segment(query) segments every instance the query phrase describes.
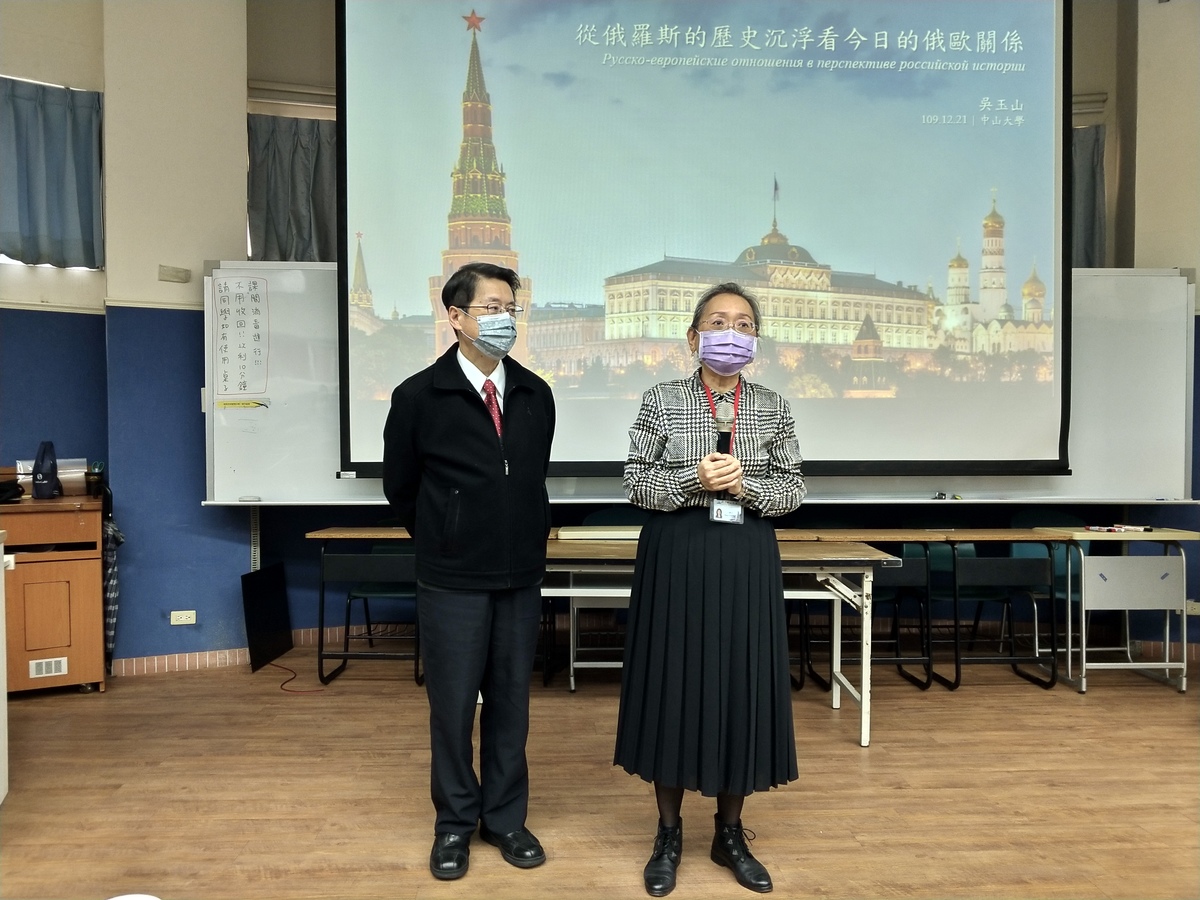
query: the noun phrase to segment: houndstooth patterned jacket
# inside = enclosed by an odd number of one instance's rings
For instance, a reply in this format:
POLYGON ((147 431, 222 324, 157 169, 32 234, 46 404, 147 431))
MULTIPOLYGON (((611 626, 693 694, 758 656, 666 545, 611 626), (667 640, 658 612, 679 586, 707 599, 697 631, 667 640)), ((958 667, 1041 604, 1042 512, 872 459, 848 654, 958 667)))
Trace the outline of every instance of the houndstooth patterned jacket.
MULTIPOLYGON (((631 503, 647 509, 667 511, 708 505, 714 494, 703 489, 696 471, 701 458, 716 450, 716 431, 712 411, 698 371, 691 378, 662 382, 644 393, 640 410, 630 432, 631 442, 622 483, 631 503)), ((742 464, 745 496, 741 500, 746 507, 768 517, 782 515, 798 507, 806 493, 794 420, 786 401, 774 391, 740 378, 741 390, 731 452, 742 464)), ((713 397, 718 403, 722 397, 732 402, 733 390, 713 397)))

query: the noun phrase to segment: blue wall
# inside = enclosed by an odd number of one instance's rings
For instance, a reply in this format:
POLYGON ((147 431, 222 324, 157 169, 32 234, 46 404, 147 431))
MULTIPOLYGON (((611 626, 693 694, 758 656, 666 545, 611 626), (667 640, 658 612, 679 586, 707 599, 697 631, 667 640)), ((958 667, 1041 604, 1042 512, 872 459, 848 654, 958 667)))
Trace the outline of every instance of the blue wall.
POLYGON ((91 461, 108 459, 107 368, 105 350, 105 317, 101 315, 38 312, 0 308, 0 465, 11 466, 19 459, 33 459, 42 440, 53 440, 58 458, 85 458, 91 461))
MULTIPOLYGON (((113 494, 114 520, 126 539, 119 552, 120 602, 115 657, 126 658, 246 646, 240 576, 249 570, 250 512, 247 508, 205 507, 205 435, 201 401, 203 381, 203 313, 196 311, 111 307, 105 316, 0 309, 0 465, 32 457, 40 440, 54 440, 58 457, 105 461, 113 494), (175 609, 196 609, 197 626, 169 626, 168 613, 175 609)), ((284 562, 292 627, 315 626, 319 545, 303 536, 309 531, 333 525, 375 524, 388 513, 384 506, 324 507, 265 507, 261 508, 262 562, 284 562)), ((904 524, 893 517, 921 518, 931 511, 891 508, 807 506, 786 524, 815 525, 818 520, 852 516, 880 526, 904 524)), ((1196 507, 1152 506, 1129 513, 1135 520, 1200 530, 1200 511, 1196 507)), ((964 524, 1006 526, 1013 510, 965 505, 953 508, 964 524)), ((1189 547, 1189 595, 1195 598, 1200 580, 1200 553, 1189 547)), ((555 524, 576 524, 589 509, 558 506, 555 524)), ((1138 620, 1135 635, 1152 641, 1161 637, 1160 626, 1138 620)), ((1188 640, 1200 640, 1200 620, 1192 619, 1188 640)), ((331 602, 330 615, 336 618, 339 609, 331 602)), ((951 507, 936 508, 943 516, 951 507)))
POLYGON ((205 424, 200 402, 204 375, 203 312, 112 307, 107 315, 110 475, 114 520, 126 540, 118 554, 121 597, 115 656, 121 658, 246 646, 239 575, 249 570, 249 511, 201 506, 205 496, 205 424), (170 610, 196 609, 196 627, 169 626, 170 610))

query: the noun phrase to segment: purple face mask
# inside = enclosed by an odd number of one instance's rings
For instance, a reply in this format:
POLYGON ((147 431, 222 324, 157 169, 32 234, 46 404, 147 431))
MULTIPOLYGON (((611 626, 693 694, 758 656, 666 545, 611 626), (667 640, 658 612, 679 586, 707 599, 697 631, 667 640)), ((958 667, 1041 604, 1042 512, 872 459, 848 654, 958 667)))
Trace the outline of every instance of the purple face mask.
POLYGON ((723 376, 730 376, 737 373, 755 358, 757 339, 754 335, 744 335, 732 329, 712 331, 700 331, 698 355, 700 360, 714 372, 723 376))

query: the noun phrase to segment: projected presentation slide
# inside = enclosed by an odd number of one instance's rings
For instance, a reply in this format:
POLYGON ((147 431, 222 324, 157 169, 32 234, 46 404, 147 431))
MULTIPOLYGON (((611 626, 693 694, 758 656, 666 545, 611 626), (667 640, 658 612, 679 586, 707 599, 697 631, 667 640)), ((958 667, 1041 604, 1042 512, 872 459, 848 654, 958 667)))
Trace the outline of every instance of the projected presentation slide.
POLYGON ((698 297, 713 284, 734 281, 758 297, 763 315, 756 360, 744 375, 788 398, 805 460, 863 471, 894 465, 1025 472, 1062 469, 1064 303, 1060 268, 1061 0, 759 2, 504 0, 345 0, 339 120, 344 131, 344 466, 377 474, 391 391, 454 343, 440 295, 445 280, 467 261, 486 261, 514 268, 522 279, 515 358, 551 383, 559 412, 554 457, 560 475, 593 463, 622 463, 643 390, 660 381, 691 376, 698 368, 685 340, 698 297))

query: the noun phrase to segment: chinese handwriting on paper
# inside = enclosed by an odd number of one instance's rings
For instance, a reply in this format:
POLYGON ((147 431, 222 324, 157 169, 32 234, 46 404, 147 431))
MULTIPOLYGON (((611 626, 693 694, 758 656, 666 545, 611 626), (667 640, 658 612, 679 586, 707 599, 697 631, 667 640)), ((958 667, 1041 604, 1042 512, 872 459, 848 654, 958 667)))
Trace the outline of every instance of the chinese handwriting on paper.
POLYGON ((215 334, 215 362, 216 390, 218 394, 261 394, 267 389, 269 323, 268 316, 268 286, 265 279, 249 276, 240 276, 214 279, 216 329, 215 334))

